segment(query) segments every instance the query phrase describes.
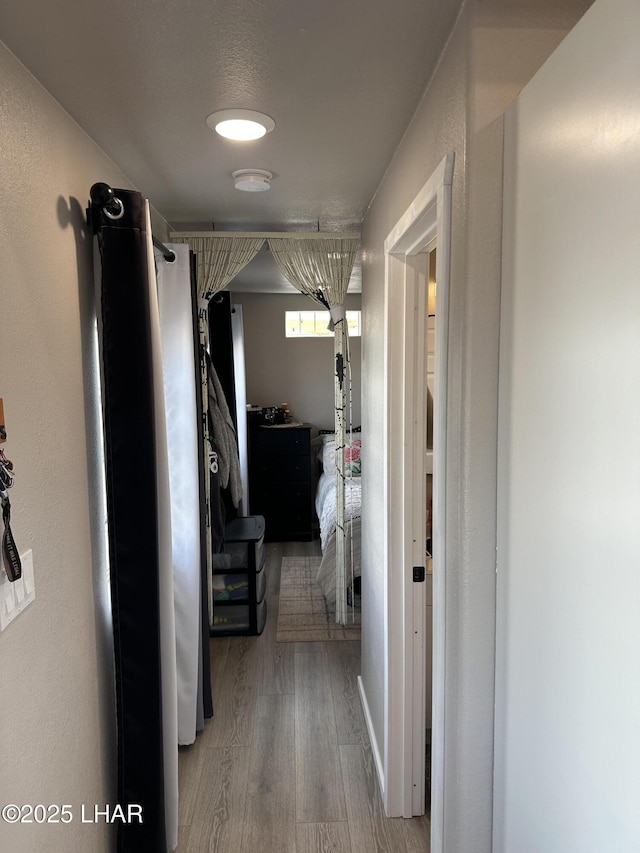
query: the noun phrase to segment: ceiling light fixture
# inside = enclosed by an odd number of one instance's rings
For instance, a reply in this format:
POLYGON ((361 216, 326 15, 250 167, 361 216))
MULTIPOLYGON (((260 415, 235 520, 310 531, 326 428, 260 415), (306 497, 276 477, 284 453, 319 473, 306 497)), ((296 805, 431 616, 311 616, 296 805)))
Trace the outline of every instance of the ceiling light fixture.
POLYGON ((273 174, 265 170, 253 169, 244 169, 242 170, 234 171, 232 175, 236 189, 249 192, 258 192, 270 189, 270 184, 273 174))
POLYGON ((260 138, 274 129, 275 121, 267 115, 259 112, 243 109, 218 110, 207 117, 206 122, 209 127, 225 138, 237 141, 248 141, 260 138))

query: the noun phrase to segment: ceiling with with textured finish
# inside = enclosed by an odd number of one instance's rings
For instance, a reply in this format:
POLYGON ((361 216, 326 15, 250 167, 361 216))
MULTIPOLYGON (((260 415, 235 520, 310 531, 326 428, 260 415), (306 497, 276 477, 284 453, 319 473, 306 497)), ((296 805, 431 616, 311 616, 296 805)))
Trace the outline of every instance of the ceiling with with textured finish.
POLYGON ((72 0, 0 0, 0 38, 173 225, 215 222, 216 229, 311 229, 332 230, 358 227, 396 147, 409 122, 455 19, 460 0, 149 0, 110 3, 72 0), (224 108, 248 108, 265 112, 276 120, 275 130, 257 142, 233 143, 209 130, 205 117, 224 108), (275 174, 269 192, 245 193, 235 190, 230 172, 246 168, 265 169, 275 174))
MULTIPOLYGON (((127 2, 0 0, 0 39, 111 158, 175 230, 356 231, 415 110, 453 26, 462 0, 179 0, 131 0, 127 2), (240 143, 221 138, 206 125, 207 116, 216 110, 239 108, 263 111, 276 121, 275 129, 260 140, 240 143), (231 172, 241 169, 264 169, 274 174, 269 191, 243 193, 234 188, 231 172)), ((261 253, 232 284, 232 288, 277 292, 291 289, 266 251, 261 253)), ((349 289, 361 290, 361 270, 358 262, 349 289)))

